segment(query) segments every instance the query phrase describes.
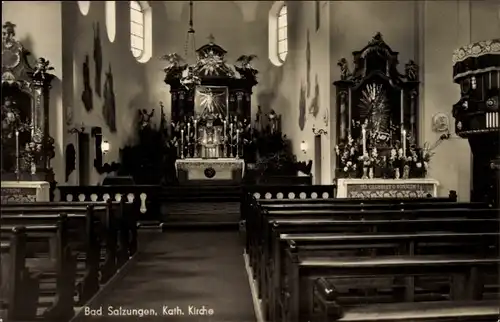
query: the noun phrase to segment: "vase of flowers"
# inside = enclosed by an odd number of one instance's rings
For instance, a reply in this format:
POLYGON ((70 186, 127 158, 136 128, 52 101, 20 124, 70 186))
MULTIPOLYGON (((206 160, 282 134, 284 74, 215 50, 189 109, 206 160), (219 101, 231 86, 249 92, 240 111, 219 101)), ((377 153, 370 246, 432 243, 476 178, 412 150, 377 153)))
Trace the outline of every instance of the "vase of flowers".
POLYGON ((36 173, 37 164, 40 160, 42 155, 43 147, 42 143, 43 141, 43 134, 40 128, 36 127, 34 128, 31 126, 33 129, 32 137, 30 142, 26 143, 23 155, 23 158, 26 170, 30 171, 32 175, 36 173))
POLYGON ((338 157, 339 164, 337 176, 345 178, 355 178, 357 173, 357 169, 358 169, 356 160, 359 153, 358 148, 353 139, 351 135, 349 134, 346 140, 335 146, 335 150, 338 157))
POLYGON ((369 170, 372 166, 374 161, 373 156, 367 153, 363 154, 365 155, 360 156, 358 160, 359 160, 363 168, 363 172, 362 179, 367 179, 369 174, 369 170))

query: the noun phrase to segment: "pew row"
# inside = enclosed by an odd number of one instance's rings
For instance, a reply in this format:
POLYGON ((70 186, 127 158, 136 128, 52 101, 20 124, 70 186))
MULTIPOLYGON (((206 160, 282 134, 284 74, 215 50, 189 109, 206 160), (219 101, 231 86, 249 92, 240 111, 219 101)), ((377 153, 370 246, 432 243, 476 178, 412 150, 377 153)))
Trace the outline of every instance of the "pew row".
POLYGON ((53 321, 68 321, 74 314, 74 301, 76 270, 76 257, 72 252, 69 241, 66 215, 60 215, 56 225, 20 226, 1 225, 2 241, 2 314, 8 321, 20 321, 33 320, 40 315, 44 320, 53 321), (55 295, 49 298, 39 295, 43 293, 42 279, 44 276, 52 277, 55 284, 55 295), (51 239, 56 239, 56 248, 53 255, 48 244, 51 239), (39 306, 48 306, 38 315, 39 306))

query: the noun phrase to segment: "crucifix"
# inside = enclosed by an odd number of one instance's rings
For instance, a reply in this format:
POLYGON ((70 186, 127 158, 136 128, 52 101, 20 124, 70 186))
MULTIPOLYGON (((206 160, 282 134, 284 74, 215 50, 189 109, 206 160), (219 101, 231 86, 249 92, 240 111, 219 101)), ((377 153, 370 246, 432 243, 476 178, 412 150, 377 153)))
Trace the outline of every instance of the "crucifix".
POLYGON ((214 44, 214 41, 215 39, 212 33, 206 38, 208 39, 210 44, 214 44))

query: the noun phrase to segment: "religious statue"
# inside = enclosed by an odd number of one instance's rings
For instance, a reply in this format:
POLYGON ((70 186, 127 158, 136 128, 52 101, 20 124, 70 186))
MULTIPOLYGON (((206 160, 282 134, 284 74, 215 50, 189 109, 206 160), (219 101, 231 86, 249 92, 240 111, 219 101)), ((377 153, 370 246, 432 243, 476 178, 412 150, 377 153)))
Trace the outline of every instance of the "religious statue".
POLYGON ((271 111, 268 117, 269 118, 270 128, 272 134, 277 133, 278 129, 278 124, 279 118, 277 114, 276 114, 274 110, 271 110, 271 111))
POLYGON ((253 69, 252 65, 251 64, 252 61, 257 58, 257 56, 253 54, 251 55, 243 55, 239 57, 236 61, 240 66, 238 67, 245 69, 253 69))
POLYGON ((161 59, 167 61, 168 65, 164 68, 164 72, 167 73, 176 68, 180 67, 180 64, 184 61, 182 57, 176 53, 170 53, 172 54, 167 54, 161 57, 161 59))
POLYGON ((416 63, 412 60, 408 60, 410 61, 406 64, 405 65, 405 78, 409 81, 418 81, 418 67, 416 63))
POLYGON ((152 110, 149 114, 146 109, 141 109, 143 110, 139 110, 139 115, 140 119, 139 121, 140 129, 142 130, 151 125, 151 119, 154 114, 155 109, 152 109, 152 110))
POLYGON ((47 71, 54 70, 54 67, 48 66, 50 65, 50 61, 42 57, 40 57, 37 61, 36 65, 35 66, 35 70, 33 74, 33 78, 35 78, 38 76, 39 76, 43 79, 45 79, 45 75, 47 71))
POLYGON ((341 72, 341 80, 350 80, 352 77, 352 75, 349 69, 347 61, 345 58, 341 58, 338 62, 337 65, 340 66, 341 72))

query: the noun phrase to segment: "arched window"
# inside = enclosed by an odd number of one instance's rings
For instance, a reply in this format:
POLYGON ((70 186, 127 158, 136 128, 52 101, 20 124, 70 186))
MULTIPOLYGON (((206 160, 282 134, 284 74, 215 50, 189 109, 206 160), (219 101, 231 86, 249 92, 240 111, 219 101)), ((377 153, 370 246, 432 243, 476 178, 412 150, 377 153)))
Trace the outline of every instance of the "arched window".
POLYGON ((116 1, 105 1, 105 17, 106 27, 108 38, 110 42, 114 42, 116 35, 116 1))
POLYGON ((87 15, 89 13, 90 5, 90 1, 77 1, 78 6, 80 11, 83 15, 87 15))
POLYGON ((277 42, 278 46, 278 56, 280 60, 284 62, 286 58, 288 51, 288 40, 287 17, 287 6, 283 5, 280 10, 278 14, 277 24, 278 34, 278 38, 277 42))
POLYGON ((145 44, 145 31, 144 14, 143 9, 138 1, 130 1, 130 23, 131 45, 131 49, 132 53, 135 58, 140 58, 144 52, 145 44))
POLYGON ((269 12, 269 48, 269 58, 272 63, 277 66, 282 66, 286 59, 288 51, 288 30, 287 7, 284 1, 276 1, 269 12))
POLYGON ((152 10, 148 2, 149 1, 130 1, 130 31, 131 37, 130 39, 131 51, 133 55, 139 62, 144 63, 148 61, 152 56, 152 10))

